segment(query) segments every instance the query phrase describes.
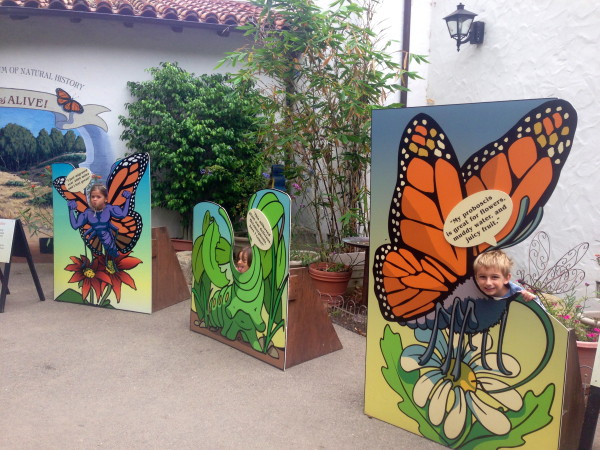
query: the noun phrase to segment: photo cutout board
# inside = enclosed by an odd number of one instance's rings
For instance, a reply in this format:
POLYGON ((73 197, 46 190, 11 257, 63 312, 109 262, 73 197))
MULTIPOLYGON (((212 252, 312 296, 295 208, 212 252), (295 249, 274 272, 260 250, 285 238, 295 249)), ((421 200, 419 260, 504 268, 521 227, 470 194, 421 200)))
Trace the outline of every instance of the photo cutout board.
POLYGON ((209 336, 281 369, 285 369, 286 365, 290 231, 290 197, 282 191, 267 189, 259 191, 250 198, 246 219, 251 257, 248 269, 243 272, 238 271, 236 264, 238 255, 234 255, 234 232, 227 212, 217 204, 210 202, 198 203, 194 209, 192 268, 193 275, 190 320, 190 330, 209 336))
POLYGON ((59 301, 106 308, 148 313, 152 313, 152 259, 150 173, 149 156, 145 153, 135 153, 114 163, 104 183, 99 183, 101 177, 92 173, 86 168, 75 168, 68 164, 52 164, 54 218, 54 286, 55 300, 59 301), (93 186, 99 184, 106 188, 106 196, 93 186), (103 200, 95 204, 94 195, 99 193, 103 200))
POLYGON ((578 116, 570 104, 556 98, 507 102, 455 105, 374 111, 372 127, 372 221, 365 396, 365 413, 451 448, 559 448, 569 332, 534 301, 527 302, 518 294, 497 300, 484 294, 473 280, 473 262, 480 253, 517 246, 535 231, 571 151, 578 116))

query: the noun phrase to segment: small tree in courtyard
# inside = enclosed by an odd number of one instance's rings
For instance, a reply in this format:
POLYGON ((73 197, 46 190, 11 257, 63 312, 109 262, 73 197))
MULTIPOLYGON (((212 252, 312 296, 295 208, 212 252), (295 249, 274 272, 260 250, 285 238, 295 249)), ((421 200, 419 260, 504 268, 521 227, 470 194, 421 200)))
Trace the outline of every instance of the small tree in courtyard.
POLYGON ((227 55, 223 62, 239 67, 235 81, 242 83, 251 80, 260 82, 263 95, 260 99, 261 113, 266 119, 259 137, 272 161, 285 163, 287 178, 294 182, 292 192, 303 195, 301 202, 311 214, 321 243, 330 249, 340 245, 342 237, 369 234, 368 175, 371 154, 370 137, 371 113, 373 109, 382 107, 388 95, 402 89, 400 76, 417 77, 402 69, 402 64, 388 53, 391 42, 381 43, 372 25, 376 0, 338 0, 331 4, 329 10, 322 10, 310 0, 254 0, 254 4, 264 7, 260 22, 245 27, 246 35, 253 38, 247 46, 227 55))

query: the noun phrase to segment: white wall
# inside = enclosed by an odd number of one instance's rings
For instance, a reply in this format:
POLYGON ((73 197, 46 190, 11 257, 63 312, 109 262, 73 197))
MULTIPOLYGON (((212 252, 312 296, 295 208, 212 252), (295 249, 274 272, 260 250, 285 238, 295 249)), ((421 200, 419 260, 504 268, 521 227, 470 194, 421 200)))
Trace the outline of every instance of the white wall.
MULTIPOLYGON (((465 2, 465 8, 478 14, 477 19, 485 22, 485 42, 481 45, 464 44, 457 54, 455 43, 449 37, 443 17, 456 10, 456 0, 440 0, 432 3, 430 58, 426 98, 419 101, 440 105, 445 104, 551 97, 559 97, 573 104, 578 113, 578 125, 575 142, 556 189, 545 209, 544 219, 538 228, 550 234, 552 249, 551 261, 555 261, 576 244, 585 241, 591 243, 590 248, 580 267, 586 271, 586 281, 592 284, 600 278, 600 268, 592 260, 594 253, 600 253, 599 219, 600 207, 598 196, 600 189, 600 155, 596 148, 600 135, 599 81, 600 3, 587 0, 552 0, 525 2, 518 0, 495 2, 476 0, 465 2)), ((527 254, 527 244, 510 251, 518 266, 524 266, 527 254)))

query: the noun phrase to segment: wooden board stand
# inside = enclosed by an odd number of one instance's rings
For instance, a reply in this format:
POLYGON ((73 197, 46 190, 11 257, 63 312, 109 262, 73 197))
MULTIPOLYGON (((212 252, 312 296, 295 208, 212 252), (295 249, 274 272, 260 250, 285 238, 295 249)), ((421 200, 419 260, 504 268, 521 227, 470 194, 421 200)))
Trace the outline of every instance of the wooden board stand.
POLYGON ((290 367, 332 352, 342 349, 342 345, 320 297, 314 288, 307 267, 290 269, 290 283, 288 307, 288 322, 286 352, 286 368, 290 367))
POLYGON ((583 389, 577 348, 576 337, 574 330, 569 330, 565 375, 565 383, 564 388, 560 440, 559 449, 571 449, 578 448, 585 410, 583 389))
POLYGON ((191 330, 212 338, 261 360, 282 370, 343 348, 335 329, 320 298, 313 285, 307 268, 290 269, 287 320, 287 332, 285 358, 280 357, 275 358, 270 355, 257 352, 252 349, 249 344, 239 339, 232 341, 221 335, 220 330, 212 331, 197 324, 197 316, 194 311, 190 311, 190 326, 191 330))
POLYGON ((0 313, 4 312, 6 297, 10 292, 8 286, 10 275, 11 261, 13 256, 26 258, 40 301, 44 301, 45 299, 43 292, 35 267, 26 237, 20 220, 16 218, 14 225, 14 231, 10 245, 10 254, 4 268, 4 274, 0 269, 0 281, 1 285, 0 298, 0 313))
POLYGON ((160 227, 156 228, 152 228, 152 313, 173 305, 182 301, 190 299, 190 291, 177 257, 170 240, 166 227, 160 227))

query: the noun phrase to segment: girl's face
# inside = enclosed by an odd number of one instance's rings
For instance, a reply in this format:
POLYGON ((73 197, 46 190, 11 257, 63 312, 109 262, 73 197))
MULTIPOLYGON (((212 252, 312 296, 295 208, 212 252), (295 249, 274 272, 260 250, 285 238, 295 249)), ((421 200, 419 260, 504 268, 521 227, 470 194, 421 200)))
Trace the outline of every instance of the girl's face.
POLYGON ((249 266, 247 260, 247 256, 244 252, 240 252, 239 258, 236 265, 237 270, 241 273, 246 272, 249 268, 249 266))
POLYGON ((107 199, 102 193, 100 190, 93 190, 90 194, 90 201, 92 208, 96 210, 100 210, 104 209, 105 205, 106 205, 107 199))

